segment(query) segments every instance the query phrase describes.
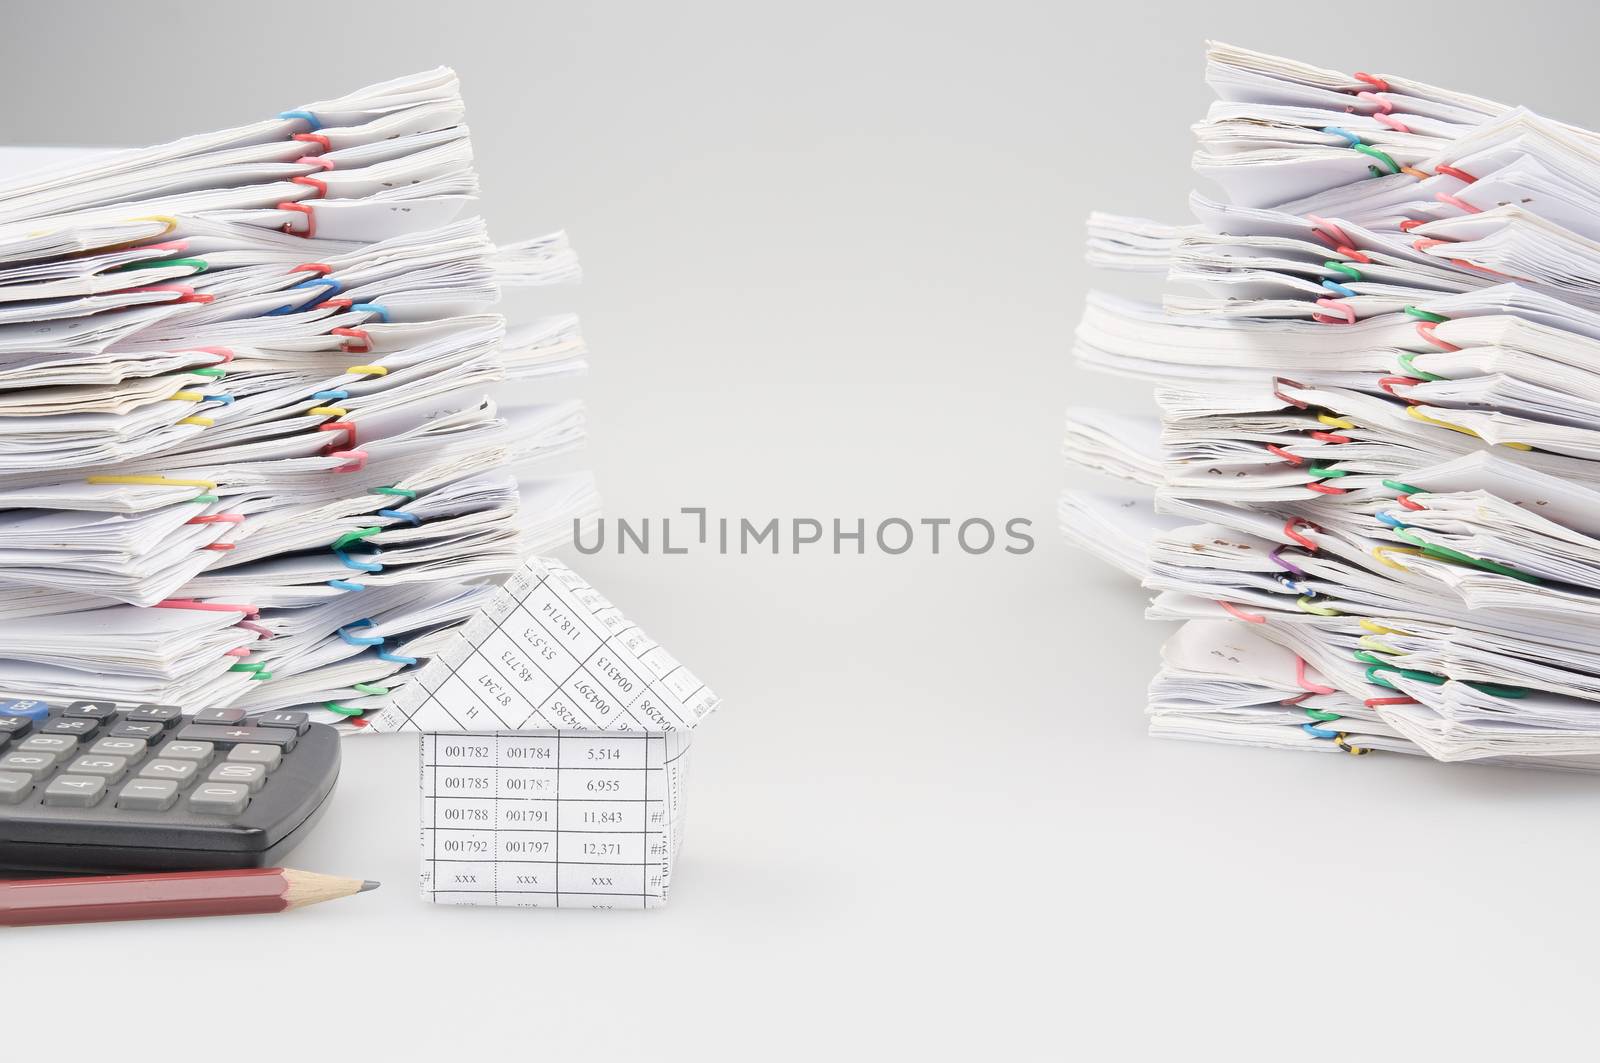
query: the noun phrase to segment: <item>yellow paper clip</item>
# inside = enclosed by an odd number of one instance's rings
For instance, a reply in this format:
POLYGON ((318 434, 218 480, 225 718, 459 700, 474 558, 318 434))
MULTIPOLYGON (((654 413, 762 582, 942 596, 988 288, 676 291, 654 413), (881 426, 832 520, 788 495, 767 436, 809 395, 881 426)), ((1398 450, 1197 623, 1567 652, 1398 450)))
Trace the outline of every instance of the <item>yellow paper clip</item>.
POLYGON ((1335 417, 1326 413, 1320 412, 1317 415, 1318 421, 1326 426, 1342 429, 1351 430, 1358 428, 1355 423, 1344 418, 1335 417))
POLYGON ((212 418, 200 416, 191 416, 182 419, 175 423, 182 425, 193 425, 203 427, 210 427, 215 424, 212 418))
POLYGON ((382 376, 387 375, 388 371, 387 367, 376 365, 358 365, 349 367, 346 372, 353 375, 369 375, 382 376))
POLYGON ((90 485, 129 484, 134 485, 175 486, 199 488, 208 491, 213 490, 218 486, 215 482, 199 480, 180 480, 158 475, 91 475, 85 479, 90 485))
POLYGON ((1393 569, 1404 572, 1410 571, 1407 567, 1386 556, 1391 553, 1402 553, 1414 556, 1422 556, 1423 550, 1413 547, 1391 546, 1377 546, 1372 549, 1371 553, 1381 563, 1393 569))
MULTIPOLYGON (((1470 436, 1477 439, 1483 439, 1478 433, 1469 428, 1439 419, 1420 412, 1420 408, 1416 406, 1408 406, 1406 410, 1407 414, 1420 421, 1470 436)), ((1516 442, 1506 442, 1500 445, 1523 451, 1530 451, 1534 448, 1528 444, 1516 442)))
POLYGON ((307 412, 308 415, 341 417, 348 415, 348 411, 342 407, 324 406, 312 407, 307 412))
POLYGON ((1351 755, 1359 756, 1368 754, 1372 750, 1368 747, 1358 747, 1348 742, 1348 734, 1340 732, 1334 742, 1341 750, 1351 755))
POLYGON ((1341 616, 1344 615, 1337 610, 1327 606, 1312 605, 1310 596, 1303 596, 1296 599, 1296 605, 1305 612, 1323 616, 1341 616))
POLYGON ((205 401, 205 397, 202 393, 193 391, 179 391, 173 394, 168 401, 187 401, 196 402, 205 401))
POLYGON ((1409 633, 1398 629, 1389 628, 1369 619, 1360 619, 1359 626, 1368 631, 1377 634, 1388 634, 1399 635, 1405 637, 1409 637, 1409 633))
POLYGON ((1379 641, 1377 636, 1369 634, 1358 637, 1358 646, 1364 649, 1372 650, 1376 652, 1393 655, 1404 655, 1405 651, 1401 651, 1385 643, 1379 641))

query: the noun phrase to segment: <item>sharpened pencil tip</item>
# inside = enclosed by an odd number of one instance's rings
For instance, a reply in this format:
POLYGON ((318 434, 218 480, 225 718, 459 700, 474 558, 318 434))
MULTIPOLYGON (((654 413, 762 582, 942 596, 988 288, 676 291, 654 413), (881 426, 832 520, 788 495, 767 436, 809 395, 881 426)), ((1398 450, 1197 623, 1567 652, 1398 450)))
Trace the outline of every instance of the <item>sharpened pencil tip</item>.
POLYGON ((360 888, 357 892, 366 892, 377 888, 381 885, 378 881, 370 880, 364 880, 360 888))

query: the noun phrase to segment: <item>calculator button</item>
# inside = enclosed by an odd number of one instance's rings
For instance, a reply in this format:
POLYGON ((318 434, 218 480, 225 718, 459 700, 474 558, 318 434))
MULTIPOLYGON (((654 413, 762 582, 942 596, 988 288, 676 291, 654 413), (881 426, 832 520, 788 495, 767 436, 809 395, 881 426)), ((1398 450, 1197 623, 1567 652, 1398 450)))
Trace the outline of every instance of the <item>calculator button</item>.
POLYGON ((214 744, 207 742, 171 741, 162 746, 158 755, 165 758, 198 762, 204 764, 210 760, 214 752, 214 744))
POLYGON ((90 734, 98 728, 99 721, 92 718, 76 718, 63 717, 50 720, 38 730, 43 734, 80 735, 90 734))
POLYGON ((72 774, 98 776, 114 782, 126 772, 128 762, 125 757, 90 753, 77 757, 65 770, 72 774))
POLYGON ((224 726, 197 724, 190 724, 180 729, 177 735, 178 740, 209 741, 221 746, 231 746, 243 744, 264 744, 281 746, 287 753, 298 741, 298 734, 285 728, 260 728, 249 726, 224 726))
POLYGON ((32 729, 33 721, 30 717, 19 715, 8 715, 0 714, 0 732, 16 735, 24 734, 32 729))
POLYGON ((117 708, 116 703, 99 701, 78 701, 71 704, 63 711, 62 716, 104 720, 109 719, 116 714, 117 708))
POLYGON ((144 765, 138 773, 141 778, 153 778, 170 780, 181 785, 190 782, 198 773, 199 767, 194 761, 154 759, 144 765))
POLYGON ((160 722, 146 721, 131 721, 125 720, 116 724, 110 732, 112 737, 148 739, 157 737, 163 733, 163 726, 160 722))
POLYGON ((267 769, 261 764, 255 763, 225 762, 212 769, 207 781, 243 785, 252 793, 258 791, 265 781, 267 769))
POLYGON ((49 711, 47 703, 36 699, 5 699, 0 701, 0 715, 18 716, 25 717, 38 721, 44 720, 48 716, 49 711))
POLYGON ((0 805, 13 804, 18 803, 31 792, 33 785, 33 777, 29 774, 13 771, 0 771, 0 805))
POLYGON ((130 763, 135 763, 143 758, 147 749, 147 744, 143 739, 108 737, 99 739, 88 751, 94 754, 123 757, 130 763))
POLYGON ((64 756, 73 752, 78 743, 78 738, 73 735, 45 734, 34 734, 17 744, 16 749, 25 752, 49 752, 64 756))
POLYGON ((200 710, 194 714, 193 720, 197 723, 208 724, 219 724, 223 725, 240 723, 245 720, 246 714, 243 709, 233 708, 210 708, 200 710))
POLYGON ((297 734, 304 734, 309 728, 309 719, 307 713, 294 711, 274 711, 254 717, 251 722, 261 727, 291 728, 295 730, 297 734))
POLYGON ((146 722, 156 722, 161 723, 165 726, 173 726, 182 718, 182 711, 178 706, 150 704, 140 704, 129 710, 126 716, 127 720, 146 722))
POLYGON ((197 787, 190 796, 189 806, 192 811, 219 814, 235 814, 243 811, 249 802, 250 792, 249 787, 239 784, 207 782, 197 787))
POLYGON ((102 777, 75 775, 59 775, 46 786, 43 799, 45 805, 56 806, 91 807, 100 801, 107 788, 107 781, 102 777))
POLYGON ((13 751, 0 757, 0 771, 5 771, 27 773, 33 776, 38 776, 49 772, 59 759, 57 754, 50 752, 33 752, 13 751))
POLYGON ((233 747, 227 757, 228 762, 259 764, 268 772, 277 767, 282 755, 279 747, 267 745, 246 744, 233 747))
POLYGON ((164 811, 176 801, 178 784, 170 780, 136 778, 125 784, 119 792, 115 806, 122 809, 153 811, 164 811))

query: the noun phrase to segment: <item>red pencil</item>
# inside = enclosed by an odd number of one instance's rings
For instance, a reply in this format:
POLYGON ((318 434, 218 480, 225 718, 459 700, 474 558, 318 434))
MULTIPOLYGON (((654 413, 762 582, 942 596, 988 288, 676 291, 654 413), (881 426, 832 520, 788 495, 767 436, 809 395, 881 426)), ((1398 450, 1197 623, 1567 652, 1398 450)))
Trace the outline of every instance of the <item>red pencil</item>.
POLYGON ((0 881, 0 927, 200 916, 278 912, 377 888, 378 883, 281 868, 251 868, 247 869, 0 881))

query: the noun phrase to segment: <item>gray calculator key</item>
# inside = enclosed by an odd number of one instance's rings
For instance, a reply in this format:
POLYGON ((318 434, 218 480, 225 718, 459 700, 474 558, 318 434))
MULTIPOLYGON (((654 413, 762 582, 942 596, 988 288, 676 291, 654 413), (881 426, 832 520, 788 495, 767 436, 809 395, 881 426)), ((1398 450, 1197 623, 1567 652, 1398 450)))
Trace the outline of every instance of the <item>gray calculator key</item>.
POLYGON ((86 735, 95 731, 101 722, 93 718, 61 717, 49 721, 39 729, 41 733, 48 734, 77 735, 86 735))
POLYGON ((107 737, 99 740, 90 747, 89 753, 124 757, 130 763, 135 763, 143 758, 147 750, 147 743, 144 739, 107 737))
POLYGON ((169 726, 177 722, 182 716, 181 708, 177 706, 152 704, 138 704, 128 711, 126 719, 134 721, 160 722, 169 726))
POLYGON ((78 744, 78 738, 73 735, 45 734, 35 734, 21 741, 15 748, 21 751, 30 752, 50 752, 62 757, 72 753, 78 744))
POLYGON ((196 787, 189 798, 189 806, 192 811, 219 814, 235 814, 244 810, 250 799, 250 789, 245 785, 229 783, 206 782, 196 787))
POLYGON ((62 714, 66 717, 76 717, 103 720, 112 718, 116 714, 117 708, 116 703, 101 701, 80 701, 69 704, 62 714))
POLYGON ((19 802, 31 792, 33 785, 33 777, 29 774, 12 771, 0 771, 0 805, 13 804, 19 802))
POLYGON ((299 740, 298 732, 287 728, 257 727, 246 725, 223 726, 219 725, 189 724, 180 729, 176 736, 179 740, 210 741, 223 746, 246 744, 279 745, 287 752, 291 751, 299 740))
POLYGON ((163 733, 164 726, 161 722, 153 721, 137 721, 125 720, 115 724, 110 733, 112 737, 150 739, 158 737, 163 733))
POLYGON ((269 772, 278 766, 282 755, 278 746, 268 745, 246 744, 235 746, 228 754, 227 761, 237 763, 249 763, 262 765, 269 772))
POLYGON ((120 778, 126 771, 128 763, 127 758, 119 756, 92 754, 78 756, 65 770, 71 774, 97 776, 112 781, 120 778))
POLYGON ((137 778, 126 783, 119 792, 116 803, 117 808, 132 810, 164 811, 175 802, 178 791, 178 784, 170 780, 137 778))
POLYGON ((297 711, 274 711, 254 717, 252 722, 259 726, 266 727, 292 728, 299 734, 304 734, 309 728, 309 720, 306 713, 297 711))
POLYGON ((44 792, 44 804, 54 806, 91 807, 100 801, 107 789, 106 779, 97 776, 61 775, 51 780, 44 792))
POLYGON ((153 778, 173 781, 181 785, 186 784, 198 774, 199 767, 194 761, 154 759, 145 764, 138 773, 141 778, 153 778))
POLYGON ((226 725, 239 723, 245 720, 246 714, 243 709, 233 708, 209 708, 197 711, 192 718, 195 723, 208 724, 219 724, 226 725))
POLYGON ((266 779, 266 769, 262 764, 254 763, 225 762, 212 769, 207 781, 245 785, 252 794, 260 789, 266 779))
POLYGON ((172 741, 161 747, 158 754, 164 758, 196 761, 202 763, 209 761, 214 752, 214 745, 206 742, 172 741))
POLYGON ((59 759, 57 754, 50 752, 26 752, 18 750, 0 756, 0 771, 6 771, 26 773, 35 777, 49 772, 59 759))

